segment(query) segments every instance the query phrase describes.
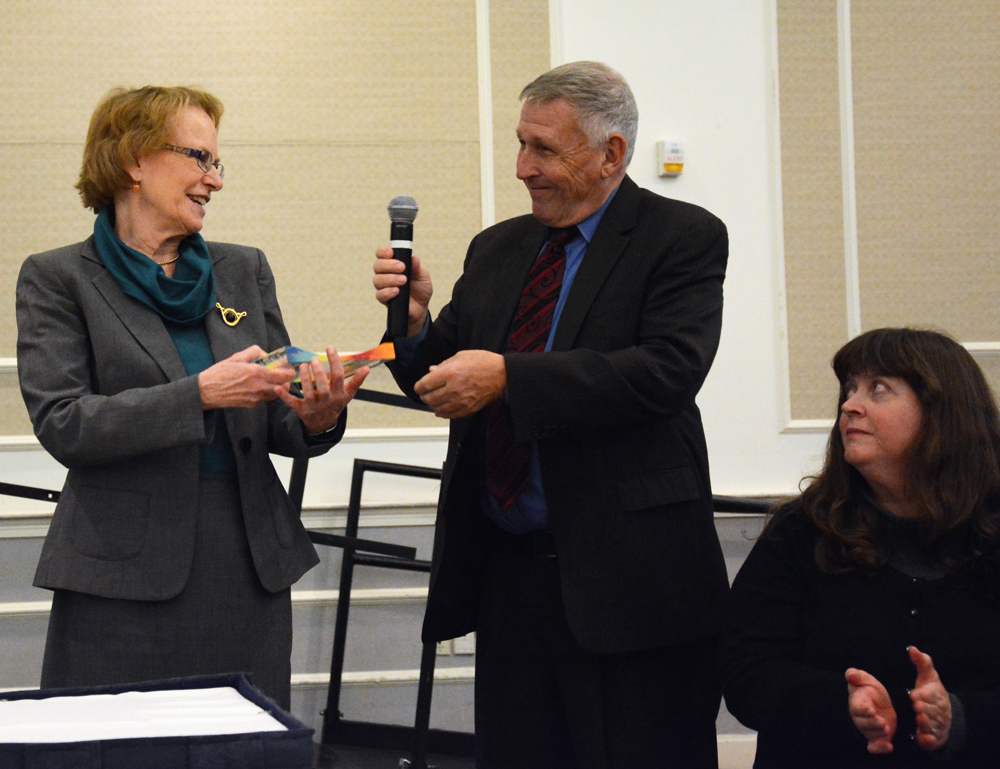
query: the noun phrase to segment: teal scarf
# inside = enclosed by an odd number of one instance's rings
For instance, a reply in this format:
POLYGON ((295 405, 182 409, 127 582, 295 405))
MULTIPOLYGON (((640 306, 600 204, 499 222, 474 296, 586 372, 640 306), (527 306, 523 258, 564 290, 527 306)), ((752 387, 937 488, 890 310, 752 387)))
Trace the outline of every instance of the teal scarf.
POLYGON ((172 278, 166 276, 161 267, 148 257, 125 245, 114 232, 114 212, 110 207, 105 209, 95 218, 94 233, 98 255, 124 292, 151 308, 166 320, 182 325, 198 324, 216 304, 216 294, 211 260, 205 241, 198 232, 184 238, 179 245, 179 258, 172 278))

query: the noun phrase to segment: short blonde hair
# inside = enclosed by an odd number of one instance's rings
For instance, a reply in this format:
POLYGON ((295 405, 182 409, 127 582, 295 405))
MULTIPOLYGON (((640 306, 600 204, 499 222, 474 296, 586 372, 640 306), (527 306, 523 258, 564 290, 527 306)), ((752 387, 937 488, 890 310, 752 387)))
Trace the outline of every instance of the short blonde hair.
POLYGON ((80 178, 76 185, 84 206, 98 213, 112 204, 116 193, 132 186, 133 182, 125 168, 163 147, 169 141, 170 121, 184 108, 192 106, 202 109, 218 128, 224 109, 221 102, 209 93, 192 88, 147 86, 136 89, 116 88, 107 94, 97 106, 92 116, 86 141, 80 178))

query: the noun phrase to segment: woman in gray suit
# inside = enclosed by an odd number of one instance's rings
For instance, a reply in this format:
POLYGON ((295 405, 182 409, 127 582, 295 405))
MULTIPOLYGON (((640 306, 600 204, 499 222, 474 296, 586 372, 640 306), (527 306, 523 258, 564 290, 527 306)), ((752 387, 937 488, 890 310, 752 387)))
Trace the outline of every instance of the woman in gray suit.
POLYGON ((313 457, 327 451, 344 433, 347 406, 368 373, 364 368, 346 382, 336 350, 327 349, 329 374, 318 359, 300 368, 301 398, 291 392, 292 370, 269 370, 251 361, 289 342, 277 302, 273 276, 264 255, 255 248, 203 241, 200 232, 210 199, 224 187, 216 134, 223 107, 214 96, 194 89, 149 87, 111 92, 96 108, 88 134, 78 188, 85 206, 97 213, 93 235, 82 243, 31 256, 24 263, 17 283, 18 369, 22 392, 39 442, 69 470, 33 583, 54 591, 41 683, 43 687, 87 686, 236 671, 250 672, 256 685, 285 708, 289 706, 291 631, 290 585, 319 560, 269 459, 269 453, 313 457))

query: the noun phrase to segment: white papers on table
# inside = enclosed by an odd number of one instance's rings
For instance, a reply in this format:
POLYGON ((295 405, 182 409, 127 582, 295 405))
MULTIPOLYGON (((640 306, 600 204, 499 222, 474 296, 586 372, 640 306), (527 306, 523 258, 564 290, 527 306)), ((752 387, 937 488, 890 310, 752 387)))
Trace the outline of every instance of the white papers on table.
POLYGON ((218 735, 281 731, 288 729, 259 706, 248 700, 231 686, 202 689, 131 692, 3 701, 0 694, 0 743, 41 743, 91 741, 109 739, 218 735))

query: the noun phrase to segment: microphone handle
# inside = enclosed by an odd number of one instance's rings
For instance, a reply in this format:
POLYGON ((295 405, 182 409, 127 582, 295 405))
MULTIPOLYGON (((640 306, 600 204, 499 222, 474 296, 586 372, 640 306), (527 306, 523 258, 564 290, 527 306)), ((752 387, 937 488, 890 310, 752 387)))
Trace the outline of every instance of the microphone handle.
POLYGON ((393 250, 395 258, 404 263, 405 269, 406 283, 400 289, 399 295, 388 302, 387 332, 390 337, 406 337, 409 323, 408 316, 412 254, 413 223, 405 221, 391 221, 390 246, 393 250))

